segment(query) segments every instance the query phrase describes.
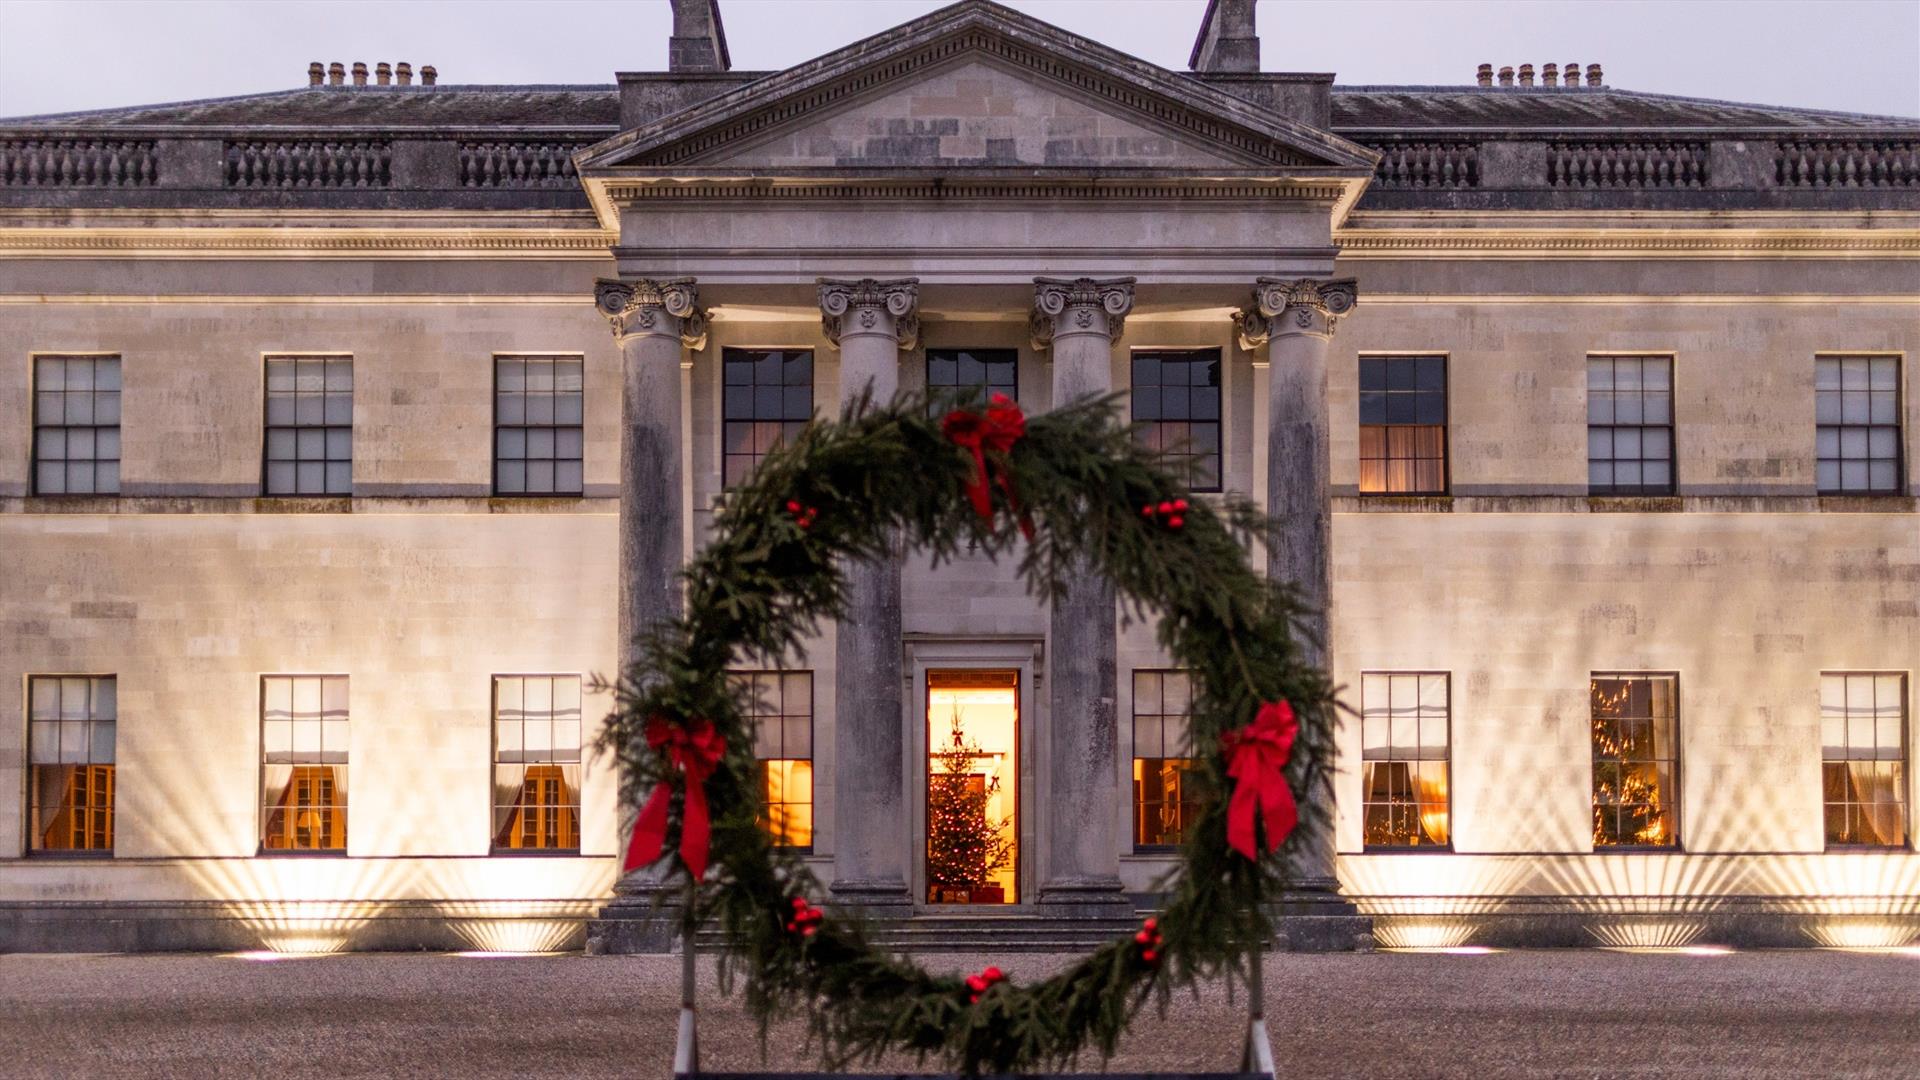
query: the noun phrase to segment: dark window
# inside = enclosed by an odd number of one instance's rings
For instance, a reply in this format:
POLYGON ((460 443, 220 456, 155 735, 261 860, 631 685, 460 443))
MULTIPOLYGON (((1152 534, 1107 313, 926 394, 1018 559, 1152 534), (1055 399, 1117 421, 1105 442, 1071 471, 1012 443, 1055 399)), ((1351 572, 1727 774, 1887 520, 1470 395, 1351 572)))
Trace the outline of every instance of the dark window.
POLYGON ((1671 358, 1662 357, 1589 357, 1588 362, 1588 428, 1590 493, 1600 495, 1667 495, 1674 490, 1671 358))
POLYGON ((811 848, 813 817, 813 684, 811 671, 753 671, 732 673, 736 684, 749 698, 749 715, 753 725, 756 757, 759 764, 764 812, 763 824, 776 844, 798 848, 811 848))
POLYGON ((34 359, 34 489, 37 494, 117 494, 119 490, 121 449, 120 412, 121 363, 119 357, 43 356, 34 359))
POLYGON ((349 742, 348 680, 345 676, 306 676, 265 676, 262 687, 262 850, 277 852, 304 851, 346 851, 349 742))
POLYGON ((1816 357, 1817 488, 1820 493, 1890 494, 1899 492, 1901 471, 1898 358, 1892 357, 1816 357))
POLYGON ((495 493, 502 495, 578 495, 582 493, 583 423, 583 360, 577 357, 512 356, 495 358, 495 493))
POLYGON ((1440 494, 1446 491, 1446 433, 1447 413, 1446 358, 1439 356, 1412 357, 1363 357, 1359 358, 1360 489, 1361 493, 1416 494, 1440 494))
POLYGON ((266 362, 266 413, 264 487, 268 495, 350 495, 352 482, 352 359, 343 357, 269 357, 266 362))
POLYGON ((1362 706, 1364 844, 1367 848, 1444 847, 1450 843, 1450 679, 1447 673, 1367 673, 1363 673, 1362 706))
POLYGON ((724 381, 723 408, 724 484, 731 487, 745 481, 753 469, 782 439, 797 436, 813 413, 813 355, 811 350, 768 350, 724 349, 723 354, 724 381))
POLYGON ((1199 763, 1191 757, 1188 727, 1191 698, 1191 675, 1181 670, 1135 670, 1133 677, 1133 722, 1134 846, 1137 850, 1168 847, 1181 843, 1189 825, 1198 818, 1198 795, 1191 781, 1199 763))
POLYGON ((928 349, 927 354, 927 382, 930 409, 940 413, 956 404, 978 407, 997 393, 1017 401, 1017 349, 928 349))
POLYGON ((1821 692, 1825 837, 1827 846, 1904 847, 1907 843, 1906 678, 1900 673, 1822 673, 1821 692))
POLYGON ((494 683, 495 748, 492 833, 494 850, 578 851, 579 845, 581 734, 581 678, 576 675, 495 676, 494 683))
POLYGON ((113 676, 33 676, 29 678, 29 851, 67 854, 110 854, 113 846, 117 685, 113 676))
POLYGON ((1678 804, 1677 679, 1674 675, 1596 674, 1590 682, 1594 835, 1594 847, 1678 847, 1677 812, 1678 804))
POLYGON ((1221 431, 1221 365, 1219 349, 1135 351, 1132 355, 1131 410, 1137 436, 1146 447, 1164 453, 1175 468, 1184 470, 1188 485, 1195 491, 1220 491, 1222 486, 1221 431))

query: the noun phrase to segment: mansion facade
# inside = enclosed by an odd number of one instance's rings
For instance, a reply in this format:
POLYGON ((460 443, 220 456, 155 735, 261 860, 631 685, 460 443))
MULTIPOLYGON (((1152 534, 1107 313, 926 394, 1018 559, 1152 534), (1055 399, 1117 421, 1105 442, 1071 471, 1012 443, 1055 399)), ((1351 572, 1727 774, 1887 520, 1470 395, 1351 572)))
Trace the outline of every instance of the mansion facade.
MULTIPOLYGON (((1029 412, 1108 392, 1197 492, 1247 494, 1280 522, 1260 561, 1323 611, 1320 652, 1348 705, 1325 845, 1303 851, 1281 934, 1293 948, 1534 944, 1920 945, 1914 744, 1920 632, 1920 121, 1673 97, 1610 88, 1598 64, 1527 65, 1458 86, 1343 86, 1331 74, 1262 72, 1252 0, 1210 0, 1187 72, 1163 69, 984 0, 966 0, 781 72, 732 71, 716 0, 674 0, 669 69, 582 87, 413 82, 409 66, 313 65, 305 89, 0 122, 0 678, 0 950, 436 948, 505 951, 649 948, 647 877, 619 878, 624 816, 611 763, 590 748, 636 634, 678 610, 676 572, 711 527, 714 506, 775 443, 865 392, 1005 393, 1029 412)), ((1069 945, 1149 907, 1187 819, 1184 675, 1091 578, 1052 604, 1027 594, 1012 565, 906 555, 850 569, 851 609, 798 656, 738 672, 753 693, 770 828, 806 853, 829 894, 936 944, 971 933, 1069 945), (955 816, 992 834, 988 859, 956 857, 955 816)))

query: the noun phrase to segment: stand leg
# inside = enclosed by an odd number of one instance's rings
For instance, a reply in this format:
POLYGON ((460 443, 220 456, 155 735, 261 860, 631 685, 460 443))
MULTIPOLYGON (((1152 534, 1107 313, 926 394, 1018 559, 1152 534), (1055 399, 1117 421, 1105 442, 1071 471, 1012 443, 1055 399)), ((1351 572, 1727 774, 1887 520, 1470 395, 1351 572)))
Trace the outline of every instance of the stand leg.
POLYGON ((1276 1074, 1271 1043, 1264 1019, 1264 998, 1263 977, 1264 949, 1256 947, 1249 956, 1249 1010, 1247 1034, 1240 1071, 1272 1078, 1276 1074))
POLYGON ((696 965, 696 926, 694 920, 694 890, 690 887, 686 914, 682 932, 682 995, 672 1073, 676 1077, 692 1077, 699 1073, 695 1003, 697 970, 696 965))

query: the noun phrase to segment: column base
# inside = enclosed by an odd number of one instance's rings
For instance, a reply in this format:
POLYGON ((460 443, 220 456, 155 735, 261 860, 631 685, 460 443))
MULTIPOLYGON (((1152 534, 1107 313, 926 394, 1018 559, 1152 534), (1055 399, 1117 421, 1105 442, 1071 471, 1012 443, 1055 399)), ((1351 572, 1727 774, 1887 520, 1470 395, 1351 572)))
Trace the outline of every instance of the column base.
POLYGON ((851 909, 866 917, 876 919, 905 919, 914 915, 914 906, 906 883, 898 879, 883 879, 871 881, 834 881, 829 884, 827 901, 830 906, 851 909))
POLYGON ((1129 919, 1135 914, 1136 905, 1123 891, 1118 877, 1102 878, 1058 880, 1041 885, 1036 903, 1041 913, 1062 918, 1097 919, 1129 919))
POLYGON ((1369 952, 1374 946, 1372 918, 1363 914, 1329 882, 1322 888, 1314 881, 1288 891, 1267 907, 1273 921, 1274 936, 1270 947, 1272 951, 1310 953, 1369 952))
POLYGON ((677 951, 681 933, 684 904, 681 900, 682 888, 628 877, 615 884, 615 896, 587 925, 585 951, 587 955, 669 954, 677 951))

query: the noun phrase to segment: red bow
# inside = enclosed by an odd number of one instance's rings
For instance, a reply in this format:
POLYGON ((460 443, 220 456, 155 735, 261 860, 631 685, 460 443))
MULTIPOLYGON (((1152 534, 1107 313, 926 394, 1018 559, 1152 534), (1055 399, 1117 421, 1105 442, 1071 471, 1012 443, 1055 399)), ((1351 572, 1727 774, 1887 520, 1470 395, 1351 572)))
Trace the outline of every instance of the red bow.
MULTIPOLYGON (((696 719, 683 727, 656 716, 647 721, 646 734, 648 746, 657 752, 664 749, 672 766, 685 774, 685 792, 680 853, 684 863, 696 882, 704 877, 710 846, 710 821, 704 783, 716 769, 725 754, 725 743, 708 719, 696 719)), ((664 780, 656 786, 635 821, 629 848, 622 872, 654 863, 663 851, 668 822, 671 780, 664 780)))
POLYGON ((1005 395, 996 393, 992 397, 988 408, 982 412, 960 409, 949 412, 943 420, 942 432, 952 443, 971 452, 976 466, 975 475, 967 484, 966 491, 977 513, 991 526, 993 516, 990 482, 995 479, 1006 495, 1009 507, 1018 517, 1022 531, 1030 541, 1034 535, 1031 521, 1019 510, 1011 481, 1003 470, 990 470, 985 454, 989 451, 1005 455, 1025 433, 1025 416, 1017 405, 1005 395))
POLYGON ((1256 810, 1265 823, 1266 851, 1274 852, 1295 827, 1298 819, 1296 803, 1283 771, 1289 759, 1299 726, 1288 701, 1263 703, 1253 723, 1222 736, 1222 747, 1228 758, 1228 774, 1236 783, 1228 808, 1227 839, 1230 847, 1252 861, 1259 858, 1255 829, 1256 810))

